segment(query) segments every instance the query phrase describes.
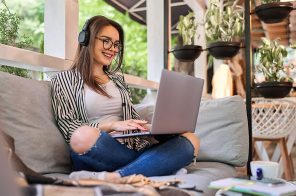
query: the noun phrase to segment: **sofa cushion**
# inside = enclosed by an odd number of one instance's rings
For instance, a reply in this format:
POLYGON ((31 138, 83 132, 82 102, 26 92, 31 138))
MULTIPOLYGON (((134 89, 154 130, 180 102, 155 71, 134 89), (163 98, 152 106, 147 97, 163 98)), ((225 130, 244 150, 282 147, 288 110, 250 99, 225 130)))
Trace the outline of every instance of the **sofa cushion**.
POLYGON ((245 103, 240 96, 233 96, 218 99, 206 100, 201 102, 200 111, 196 127, 196 133, 201 139, 201 146, 199 154, 199 161, 218 161, 238 166, 243 166, 247 163, 249 144, 248 127, 245 103))
POLYGON ((50 83, 43 81, 37 81, 20 77, 5 73, 0 72, 0 120, 1 130, 2 130, 14 138, 16 153, 28 167, 39 173, 70 172, 70 160, 67 146, 63 138, 56 125, 52 109, 50 89, 50 83))
POLYGON ((208 188, 209 185, 212 181, 224 178, 233 177, 237 174, 235 168, 229 165, 223 163, 215 162, 200 162, 196 164, 192 164, 186 167, 188 174, 172 175, 167 176, 151 177, 151 179, 161 181, 177 179, 182 181, 181 182, 180 186, 183 187, 190 187, 194 186, 196 188, 195 189, 203 191, 202 193, 197 192, 196 195, 199 196, 213 196, 217 190, 208 188))
POLYGON ((5 149, 9 149, 9 157, 13 170, 20 172, 24 173, 22 174, 34 175, 38 175, 38 174, 26 165, 23 162, 15 153, 15 150, 14 139, 10 136, 0 130, 0 141, 2 137, 4 142, 4 147, 5 149))
MULTIPOLYGON (((248 156, 248 128, 247 121, 245 104, 242 98, 238 96, 233 96, 217 99, 204 99, 201 101, 199 114, 195 133, 200 137, 201 143, 198 159, 200 161, 216 161, 238 166, 243 166, 246 164, 248 156)), ((151 122, 154 109, 154 104, 146 104, 142 105, 140 104, 136 106, 136 108, 142 118, 150 122, 151 122)))
POLYGON ((4 143, 6 143, 3 139, 1 135, 0 136, 0 167, 0 175, 1 173, 0 182, 0 195, 3 196, 20 196, 25 194, 21 194, 20 187, 20 186, 16 184, 16 173, 11 170, 10 164, 8 161, 7 150, 4 143))
MULTIPOLYGON (((190 187, 193 185, 199 190, 203 190, 203 193, 193 194, 196 195, 210 196, 214 195, 217 190, 208 188, 210 182, 216 180, 224 178, 232 177, 236 176, 236 169, 233 167, 227 164, 216 162, 200 162, 196 164, 193 163, 186 167, 187 174, 185 173, 173 175, 165 176, 158 176, 150 177, 150 179, 158 181, 176 180, 177 179, 181 181, 180 187, 190 187)), ((68 180, 70 179, 68 175, 56 173, 47 174, 48 177, 61 179, 68 180)))

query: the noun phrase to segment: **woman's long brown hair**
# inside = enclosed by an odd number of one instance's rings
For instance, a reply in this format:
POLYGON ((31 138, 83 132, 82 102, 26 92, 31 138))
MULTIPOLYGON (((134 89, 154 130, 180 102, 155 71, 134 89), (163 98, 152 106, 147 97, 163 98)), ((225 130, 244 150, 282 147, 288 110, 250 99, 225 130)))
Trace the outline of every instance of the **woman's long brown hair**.
POLYGON ((89 33, 89 42, 87 46, 83 46, 79 44, 74 60, 72 67, 72 69, 77 69, 80 73, 83 79, 84 83, 97 92, 105 96, 110 97, 108 94, 100 85, 93 74, 94 66, 94 54, 93 54, 95 38, 98 32, 103 28, 110 25, 114 27, 119 33, 119 37, 121 48, 117 55, 114 67, 111 71, 111 66, 108 65, 104 66, 104 71, 107 71, 112 74, 118 71, 121 67, 123 59, 124 47, 124 34, 123 29, 120 24, 103 16, 95 16, 89 19, 89 20, 87 29, 89 33))

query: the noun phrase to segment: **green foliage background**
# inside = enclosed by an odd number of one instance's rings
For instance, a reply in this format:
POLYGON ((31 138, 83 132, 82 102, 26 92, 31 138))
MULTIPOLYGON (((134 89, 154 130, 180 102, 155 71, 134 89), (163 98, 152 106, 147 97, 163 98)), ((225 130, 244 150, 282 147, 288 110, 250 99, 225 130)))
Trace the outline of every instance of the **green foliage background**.
POLYGON ((27 35, 33 41, 27 49, 42 53, 44 52, 44 0, 6 0, 6 3, 9 8, 11 12, 16 13, 17 15, 22 17, 22 19, 19 25, 19 34, 22 35, 27 35))
MULTIPOLYGON (((21 3, 21 1, 7 1, 1 0, 0 5, 0 43, 20 48, 24 48, 40 52, 43 52, 43 43, 41 44, 39 43, 43 42, 43 33, 42 29, 43 19, 43 9, 44 5, 40 1, 32 0, 35 1, 27 4, 21 3), (39 30, 39 33, 36 32, 39 30)), ((9 66, 4 65, 0 65, 0 71, 2 71, 17 75, 23 77, 30 77, 30 71, 21 68, 17 68, 9 66)))

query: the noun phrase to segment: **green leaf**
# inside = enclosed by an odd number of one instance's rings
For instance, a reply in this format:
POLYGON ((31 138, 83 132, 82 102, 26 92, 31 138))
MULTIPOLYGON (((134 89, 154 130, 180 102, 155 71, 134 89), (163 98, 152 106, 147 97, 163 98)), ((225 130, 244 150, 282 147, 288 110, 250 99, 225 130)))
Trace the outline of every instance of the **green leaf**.
POLYGON ((262 43, 258 48, 258 52, 260 56, 260 64, 256 70, 263 73, 267 81, 279 81, 281 78, 283 74, 287 76, 283 78, 288 77, 288 73, 284 72, 286 71, 283 64, 284 63, 284 59, 287 55, 287 51, 285 47, 279 44, 279 40, 277 39, 272 41, 266 38, 262 38, 262 43))
POLYGON ((244 9, 240 7, 237 7, 234 5, 235 1, 229 2, 230 1, 209 0, 209 5, 205 15, 204 16, 204 20, 206 25, 206 29, 213 29, 216 31, 206 31, 207 41, 230 41, 236 36, 241 36, 244 31, 244 9))
POLYGON ((183 41, 183 45, 188 45, 192 44, 192 41, 196 33, 197 27, 197 23, 194 16, 195 16, 193 12, 189 12, 186 16, 181 16, 179 17, 179 21, 177 27, 179 35, 181 36, 183 41))

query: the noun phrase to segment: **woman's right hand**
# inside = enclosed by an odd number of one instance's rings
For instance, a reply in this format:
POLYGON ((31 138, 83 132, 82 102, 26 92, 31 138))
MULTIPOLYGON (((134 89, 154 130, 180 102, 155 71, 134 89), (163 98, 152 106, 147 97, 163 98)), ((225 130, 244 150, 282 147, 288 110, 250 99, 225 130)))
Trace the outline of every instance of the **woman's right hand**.
POLYGON ((138 129, 142 131, 148 131, 148 130, 145 125, 147 124, 147 121, 143 120, 130 119, 130 120, 121 121, 117 121, 104 124, 100 124, 100 129, 103 130, 111 132, 112 131, 120 132, 128 130, 134 130, 138 129))

